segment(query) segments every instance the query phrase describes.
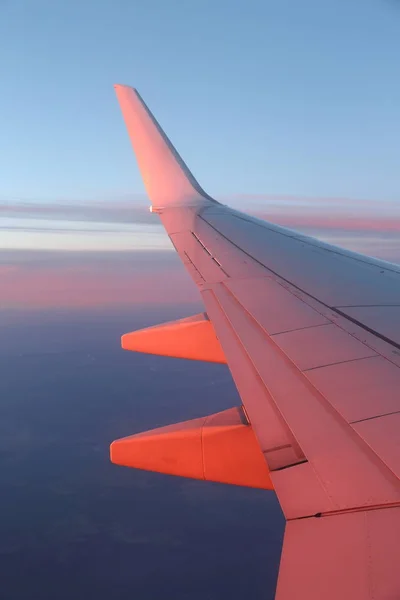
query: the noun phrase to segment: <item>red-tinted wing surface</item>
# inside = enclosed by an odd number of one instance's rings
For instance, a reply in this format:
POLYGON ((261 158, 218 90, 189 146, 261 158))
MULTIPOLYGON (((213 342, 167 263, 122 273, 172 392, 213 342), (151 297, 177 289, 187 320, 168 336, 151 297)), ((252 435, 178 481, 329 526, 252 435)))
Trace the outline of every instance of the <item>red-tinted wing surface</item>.
POLYGON ((132 334, 124 339, 128 349, 227 363, 244 404, 242 408, 118 441, 111 446, 114 462, 187 476, 275 490, 287 520, 276 596, 277 600, 395 600, 400 596, 400 267, 358 255, 237 212, 213 200, 200 187, 136 91, 123 85, 115 88, 150 200, 203 298, 206 314, 132 334), (149 443, 159 447, 147 463, 149 443))

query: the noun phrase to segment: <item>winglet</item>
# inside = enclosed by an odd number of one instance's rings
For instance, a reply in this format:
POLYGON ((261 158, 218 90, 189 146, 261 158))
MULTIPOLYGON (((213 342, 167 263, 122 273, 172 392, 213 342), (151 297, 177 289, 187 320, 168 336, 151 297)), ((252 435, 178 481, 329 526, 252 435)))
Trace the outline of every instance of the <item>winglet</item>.
POLYGON ((122 85, 114 85, 118 99, 147 193, 153 206, 162 208, 170 206, 199 204, 203 203, 216 202, 204 192, 150 111, 137 91, 130 87, 122 85))

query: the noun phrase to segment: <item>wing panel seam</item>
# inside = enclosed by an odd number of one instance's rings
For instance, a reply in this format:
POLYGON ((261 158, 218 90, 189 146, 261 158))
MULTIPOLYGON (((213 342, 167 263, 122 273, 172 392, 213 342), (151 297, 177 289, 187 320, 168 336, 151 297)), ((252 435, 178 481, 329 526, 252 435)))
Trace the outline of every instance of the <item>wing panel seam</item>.
MULTIPOLYGON (((355 430, 351 425, 343 416, 311 382, 307 378, 290 359, 263 330, 251 314, 241 304, 223 282, 218 285, 227 292, 232 299, 256 327, 262 334, 266 341, 270 340, 277 352, 296 369, 299 380, 307 387, 311 387, 318 403, 327 409, 341 427, 346 429, 347 434, 359 448, 361 452, 374 458, 380 468, 392 478, 399 480, 391 468, 385 461, 355 430)), ((231 319, 226 313, 221 303, 221 300, 213 294, 217 301, 224 315, 238 339, 241 346, 251 362, 254 369, 261 379, 266 390, 267 390, 273 404, 290 431, 299 448, 301 447, 295 434, 281 410, 274 396, 270 391, 268 386, 255 364, 242 340, 235 327, 231 319)), ((320 481, 323 488, 332 501, 331 497, 322 481, 320 481)), ((307 457, 301 448, 302 454, 307 457)))

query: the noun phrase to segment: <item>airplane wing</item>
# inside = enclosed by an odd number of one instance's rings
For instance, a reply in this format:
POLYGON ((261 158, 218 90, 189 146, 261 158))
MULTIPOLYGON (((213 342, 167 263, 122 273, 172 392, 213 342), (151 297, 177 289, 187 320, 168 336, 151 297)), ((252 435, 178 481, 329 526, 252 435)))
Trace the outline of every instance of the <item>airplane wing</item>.
POLYGON ((123 348, 228 364, 244 405, 229 411, 118 440, 111 445, 111 458, 115 463, 192 477, 274 490, 287 519, 276 596, 277 600, 394 600, 400 597, 400 267, 344 250, 228 208, 207 196, 188 169, 135 89, 119 85, 115 89, 154 213, 158 214, 173 244, 202 296, 206 313, 123 336, 123 348))

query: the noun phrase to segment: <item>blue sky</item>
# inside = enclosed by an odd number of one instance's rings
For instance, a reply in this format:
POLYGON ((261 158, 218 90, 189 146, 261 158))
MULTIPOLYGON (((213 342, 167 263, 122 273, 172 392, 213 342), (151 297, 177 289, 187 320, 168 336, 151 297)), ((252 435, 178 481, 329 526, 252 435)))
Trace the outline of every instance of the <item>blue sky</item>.
POLYGON ((199 0, 150 0, 145 2, 128 0, 0 0, 0 71, 3 91, 0 96, 0 154, 2 158, 1 197, 63 199, 143 191, 112 88, 114 82, 130 83, 138 88, 203 186, 215 195, 239 193, 269 193, 399 199, 398 158, 400 154, 400 80, 398 70, 400 55, 400 4, 393 0, 279 0, 199 0))
MULTIPOLYGON (((114 93, 114 82, 136 86, 203 187, 217 198, 253 213, 257 203, 266 218, 271 197, 282 196, 282 211, 292 212, 290 221, 296 220, 288 195, 310 200, 314 217, 323 207, 328 219, 334 204, 328 198, 343 198, 343 219, 368 211, 368 219, 394 211, 400 227, 400 183, 398 163, 400 152, 400 79, 397 72, 400 59, 400 0, 273 0, 149 0, 145 2, 132 0, 0 0, 0 72, 2 87, 0 98, 0 154, 1 160, 0 213, 2 217, 0 247, 12 249, 95 249, 170 248, 167 238, 155 221, 142 226, 142 217, 135 210, 148 204, 114 93), (127 217, 117 232, 102 210, 106 204, 128 206, 127 217), (100 216, 82 220, 62 212, 67 205, 96 206, 101 202, 100 216), (22 201, 29 207, 14 213, 8 208, 22 201), (44 202, 54 209, 41 220, 44 202)), ((360 246, 358 235, 332 238, 334 242, 369 253, 368 244, 360 246)), ((389 251, 376 243, 371 253, 398 261, 400 247, 392 249, 396 234, 389 251)))

